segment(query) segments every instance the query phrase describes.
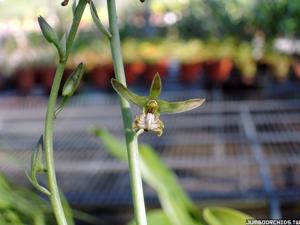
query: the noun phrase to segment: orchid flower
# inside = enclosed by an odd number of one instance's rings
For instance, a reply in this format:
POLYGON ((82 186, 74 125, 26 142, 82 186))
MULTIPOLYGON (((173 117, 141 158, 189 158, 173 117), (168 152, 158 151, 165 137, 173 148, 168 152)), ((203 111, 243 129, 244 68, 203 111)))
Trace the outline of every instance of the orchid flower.
POLYGON ((179 113, 191 110, 200 106, 206 100, 202 98, 190 99, 185 101, 175 102, 170 102, 163 100, 159 99, 161 92, 161 79, 158 72, 153 79, 149 93, 149 96, 141 96, 134 93, 118 81, 116 79, 112 79, 111 83, 116 92, 122 97, 142 109, 142 115, 137 115, 133 123, 133 128, 136 132, 143 131, 151 131, 155 132, 159 136, 161 136, 163 132, 164 124, 160 119, 160 114, 164 113, 171 114, 179 113))

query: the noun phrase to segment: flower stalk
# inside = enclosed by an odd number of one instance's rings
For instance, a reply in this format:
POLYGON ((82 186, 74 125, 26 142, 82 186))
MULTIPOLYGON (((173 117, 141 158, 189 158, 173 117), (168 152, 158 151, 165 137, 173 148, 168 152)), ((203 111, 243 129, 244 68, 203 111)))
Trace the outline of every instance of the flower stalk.
MULTIPOLYGON (((138 139, 137 141, 138 136, 132 128, 132 115, 130 105, 128 101, 120 95, 120 104, 122 115, 127 148, 128 159, 129 163, 129 168, 131 183, 132 194, 134 207, 135 220, 137 225, 147 225, 146 214, 144 199, 142 182, 139 164, 138 139)), ((118 25, 117 21, 117 17, 116 6, 115 0, 107 0, 110 34, 111 34, 110 41, 111 50, 113 59, 113 63, 115 72, 116 80, 126 87, 126 79, 124 70, 124 66, 122 57, 118 25)))
POLYGON ((65 55, 63 59, 61 58, 56 71, 49 98, 44 129, 43 141, 44 145, 45 153, 46 168, 48 179, 48 183, 50 194, 51 192, 50 199, 52 208, 57 221, 58 225, 67 225, 67 221, 62 205, 59 193, 55 171, 55 167, 53 149, 53 131, 54 123, 55 115, 54 117, 58 93, 66 63, 68 57, 76 35, 80 21, 86 5, 87 4, 86 0, 80 0, 76 8, 71 28, 68 34, 65 47, 66 49, 65 55))

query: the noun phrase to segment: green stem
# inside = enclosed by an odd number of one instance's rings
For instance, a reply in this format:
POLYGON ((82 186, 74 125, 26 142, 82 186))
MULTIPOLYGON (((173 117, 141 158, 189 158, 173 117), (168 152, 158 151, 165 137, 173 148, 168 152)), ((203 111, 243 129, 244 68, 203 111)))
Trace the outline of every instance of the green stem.
MULTIPOLYGON (((142 182, 139 165, 139 157, 137 136, 132 129, 132 116, 129 102, 125 98, 120 97, 120 103, 123 121, 123 123, 126 140, 128 156, 131 181, 131 187, 132 191, 136 224, 139 225, 147 225, 146 214, 143 192, 142 182)), ((126 79, 124 70, 124 66, 122 56, 117 18, 116 5, 115 0, 107 0, 107 3, 109 19, 110 33, 113 35, 110 39, 111 50, 112 54, 115 73, 116 79, 124 85, 126 86, 126 79)))
POLYGON ((77 32, 80 21, 86 5, 86 0, 80 0, 76 9, 72 25, 70 31, 68 35, 65 59, 61 59, 56 71, 49 98, 44 130, 44 143, 46 163, 48 179, 48 183, 49 189, 51 194, 50 199, 53 211, 55 215, 58 225, 67 225, 65 214, 63 209, 59 193, 55 171, 54 157, 53 152, 53 137, 54 115, 58 93, 62 77, 65 67, 67 58, 68 58, 75 36, 77 32))

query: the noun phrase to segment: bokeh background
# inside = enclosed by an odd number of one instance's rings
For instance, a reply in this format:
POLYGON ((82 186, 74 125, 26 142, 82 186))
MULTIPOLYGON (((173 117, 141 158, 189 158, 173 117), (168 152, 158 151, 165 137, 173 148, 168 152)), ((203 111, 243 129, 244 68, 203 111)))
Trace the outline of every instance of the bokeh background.
MULTIPOLYGON (((148 0, 143 4, 136 0, 117 1, 119 16, 119 21, 127 83, 136 92, 146 96, 153 76, 158 71, 163 81, 163 98, 169 100, 180 100, 189 98, 202 97, 208 99, 203 106, 189 113, 162 117, 166 126, 164 135, 158 139, 154 134, 144 134, 141 141, 152 145, 166 163, 178 176, 183 187, 200 208, 206 205, 228 206, 244 211, 257 218, 300 218, 300 184, 299 180, 300 166, 300 0, 148 0)), ((114 75, 109 44, 105 37, 94 27, 88 10, 86 10, 63 78, 64 82, 79 62, 86 63, 87 69, 79 90, 57 120, 55 135, 55 151, 59 185, 72 207, 89 213, 98 218, 98 224, 125 224, 132 216, 132 204, 127 165, 119 162, 107 152, 101 142, 88 131, 91 126, 105 128, 122 139, 122 125, 117 96, 112 90, 110 80, 114 75)), ((67 31, 72 19, 71 4, 63 8, 59 1, 21 0, 0 0, 0 170, 11 183, 13 188, 22 186, 33 190, 24 173, 29 166, 31 153, 43 129, 43 122, 48 96, 54 76, 57 59, 55 49, 45 41, 38 27, 37 18, 40 14, 56 29, 60 36, 67 31)), ((155 192, 146 184, 145 189, 146 205, 150 208, 160 207, 155 192)), ((95 1, 99 15, 104 24, 108 26, 106 1, 95 1)), ((46 179, 42 175, 41 182, 46 184, 46 179)), ((134 108, 134 113, 139 113, 138 109, 134 108)))

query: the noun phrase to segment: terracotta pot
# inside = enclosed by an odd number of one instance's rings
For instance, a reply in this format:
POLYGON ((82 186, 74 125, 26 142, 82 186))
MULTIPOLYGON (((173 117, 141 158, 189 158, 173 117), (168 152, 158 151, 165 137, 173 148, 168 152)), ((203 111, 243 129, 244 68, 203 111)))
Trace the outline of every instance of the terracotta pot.
POLYGON ((4 75, 0 74, 0 91, 5 89, 6 87, 7 89, 7 79, 5 79, 4 75))
POLYGON ((160 73, 159 74, 162 79, 166 77, 167 75, 168 68, 168 64, 165 62, 160 62, 156 64, 148 64, 146 68, 146 70, 144 76, 145 80, 147 83, 151 83, 156 73, 160 73))
POLYGON ((111 65, 101 65, 103 66, 98 66, 93 69, 90 74, 90 78, 93 86, 103 89, 110 89, 111 85, 110 81, 113 76, 113 66, 111 65))
POLYGON ((138 62, 134 63, 131 63, 125 64, 125 71, 127 84, 130 85, 134 84, 137 80, 140 75, 144 72, 146 67, 144 63, 138 62))
POLYGON ((243 76, 242 79, 242 84, 246 86, 246 87, 250 87, 254 85, 255 83, 255 79, 256 81, 255 77, 247 77, 243 76))
POLYGON ((181 64, 180 73, 180 78, 179 76, 180 81, 186 84, 191 84, 195 82, 198 78, 199 77, 202 70, 202 64, 200 63, 193 63, 189 64, 181 64))
POLYGON ((292 66, 295 76, 299 81, 300 79, 300 61, 298 60, 294 62, 292 66))
POLYGON ((38 70, 38 77, 37 77, 40 81, 43 86, 44 89, 47 94, 49 94, 51 89, 52 85, 55 75, 56 70, 55 67, 43 67, 38 70))
POLYGON ((208 73, 210 80, 214 81, 212 82, 222 83, 228 79, 233 66, 232 60, 228 58, 223 58, 223 59, 215 61, 210 61, 206 63, 206 69, 208 73))
POLYGON ((16 76, 16 85, 19 92, 23 95, 27 95, 31 93, 35 83, 35 75, 34 70, 30 68, 25 68, 27 69, 21 69, 17 71, 16 76))

